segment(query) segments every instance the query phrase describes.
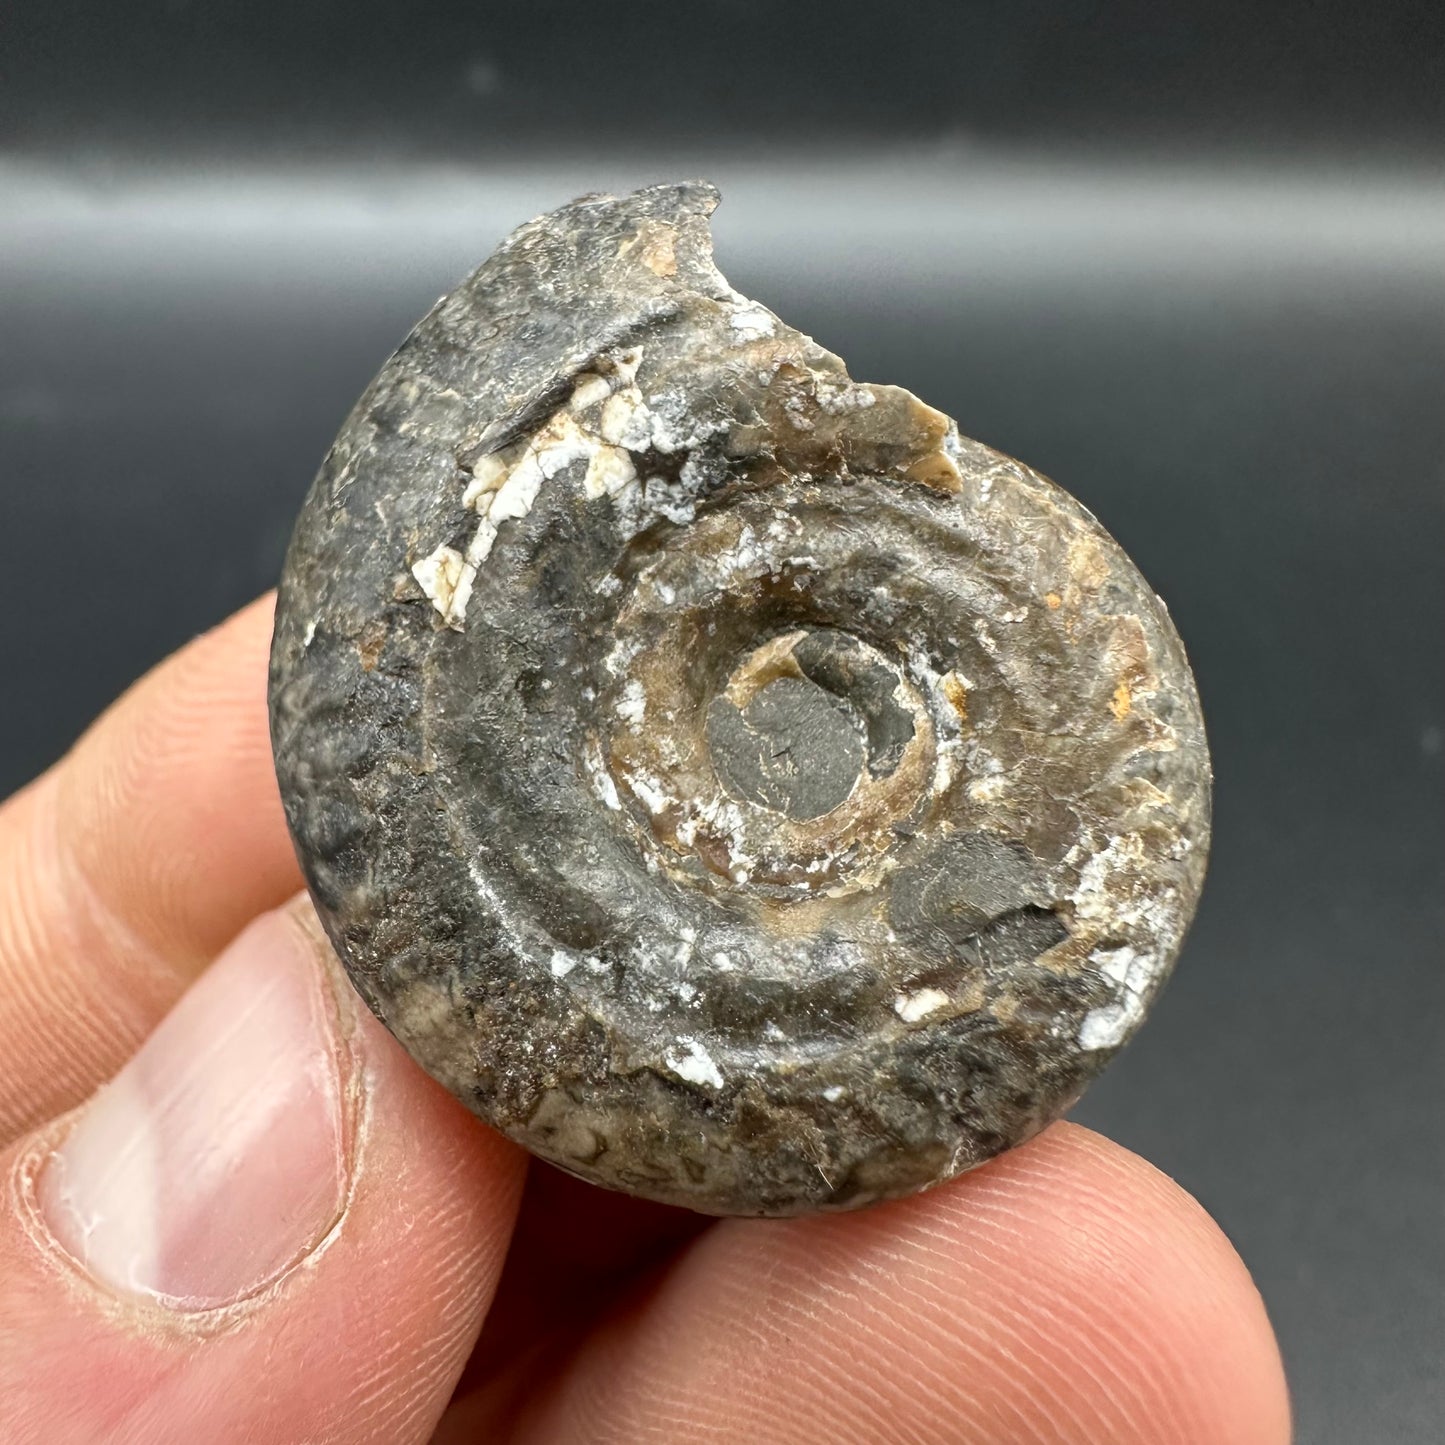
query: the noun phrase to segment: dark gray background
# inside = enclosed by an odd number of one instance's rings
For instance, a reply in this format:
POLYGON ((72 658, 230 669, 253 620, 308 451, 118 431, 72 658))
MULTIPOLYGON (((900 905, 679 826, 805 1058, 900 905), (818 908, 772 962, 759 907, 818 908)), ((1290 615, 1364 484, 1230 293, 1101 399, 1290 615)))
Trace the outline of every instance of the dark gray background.
POLYGON ((1445 196, 1440 185, 1441 29, 1439 5, 969 4, 456 4, 4 3, 0 30, 0 786, 43 768, 138 670, 274 581, 291 516, 344 410, 412 321, 517 222, 578 192, 701 173, 722 184, 718 256, 731 281, 845 356, 857 377, 901 383, 1075 491, 1120 539, 1168 601, 1199 670, 1218 766, 1216 859, 1195 934, 1153 1021, 1077 1114, 1151 1158, 1200 1196, 1253 1268, 1281 1335, 1304 1443, 1438 1442, 1445 1428, 1442 1199, 1442 764, 1445 760, 1442 378, 1445 374, 1445 196))

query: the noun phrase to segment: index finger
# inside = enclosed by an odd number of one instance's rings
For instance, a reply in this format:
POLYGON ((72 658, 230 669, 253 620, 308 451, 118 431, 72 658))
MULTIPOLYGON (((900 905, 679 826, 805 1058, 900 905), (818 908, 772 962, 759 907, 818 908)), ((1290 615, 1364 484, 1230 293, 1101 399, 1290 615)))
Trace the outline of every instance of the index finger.
POLYGON ((166 660, 116 702, 57 765, 0 808, 0 1144, 76 1105, 125 1061, 199 971, 250 919, 285 900, 301 885, 273 774, 266 718, 266 671, 274 599, 268 594, 166 660))

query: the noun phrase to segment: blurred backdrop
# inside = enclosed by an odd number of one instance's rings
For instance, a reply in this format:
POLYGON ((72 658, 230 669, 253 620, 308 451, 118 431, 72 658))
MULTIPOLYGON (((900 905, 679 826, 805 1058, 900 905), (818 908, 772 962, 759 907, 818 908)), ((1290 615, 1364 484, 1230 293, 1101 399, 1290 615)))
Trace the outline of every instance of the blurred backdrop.
POLYGON ((517 223, 580 192, 702 174, 723 186, 717 257, 731 281, 846 358, 855 377, 902 384, 1075 492, 1120 539, 1168 602, 1195 662, 1212 731, 1218 786, 1215 861, 1195 934, 1154 1019, 1076 1115, 1145 1154, 1191 1189, 1225 1226, 1255 1273, 1282 1338, 1304 1443, 1424 1445, 1442 1439, 1445 942, 1445 678, 1442 489, 1445 301, 1441 7, 1424 3, 1011 3, 818 4, 717 0, 502 4, 183 0, 2 0, 0 35, 0 785, 7 791, 49 763, 134 674, 274 581, 291 520, 323 451, 356 394, 417 317, 517 223))

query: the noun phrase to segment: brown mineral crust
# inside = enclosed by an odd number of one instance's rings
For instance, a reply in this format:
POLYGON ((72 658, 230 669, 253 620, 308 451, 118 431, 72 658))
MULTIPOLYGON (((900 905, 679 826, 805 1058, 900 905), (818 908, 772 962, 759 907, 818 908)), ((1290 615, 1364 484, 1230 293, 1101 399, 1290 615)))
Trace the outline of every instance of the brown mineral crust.
POLYGON ((1060 1114, 1136 1028, 1176 958, 1202 883, 1208 842, 1209 763, 1194 684, 1167 613, 1120 549, 1073 498, 898 388, 853 383, 837 358, 730 288, 710 259, 711 187, 688 184, 578 201, 523 227, 422 321, 359 401, 334 444, 299 518, 281 587, 271 678, 273 742, 287 815, 319 913, 361 995, 421 1063, 486 1121, 558 1165, 594 1182, 715 1213, 770 1214, 853 1207, 928 1186, 1021 1141, 1060 1114))

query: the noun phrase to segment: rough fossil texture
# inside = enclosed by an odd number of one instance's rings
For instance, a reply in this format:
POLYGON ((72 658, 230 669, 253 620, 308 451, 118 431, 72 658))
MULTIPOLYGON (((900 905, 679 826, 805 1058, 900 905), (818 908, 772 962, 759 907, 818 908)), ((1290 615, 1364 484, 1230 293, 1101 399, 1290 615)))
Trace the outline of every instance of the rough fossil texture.
POLYGON ((1067 1108, 1138 1024, 1176 956, 1202 883, 1208 840, 1209 763, 1193 680, 1166 612, 1121 550, 1073 498, 898 388, 852 382, 839 359, 730 288, 710 256, 711 187, 687 183, 580 200, 524 226, 422 321, 359 401, 326 460, 295 529, 281 590, 270 680, 274 750, 289 820, 320 914, 359 992, 425 1068, 495 1127, 567 1170, 601 1184, 714 1213, 772 1214, 858 1206, 945 1179, 1028 1137, 1067 1108))

